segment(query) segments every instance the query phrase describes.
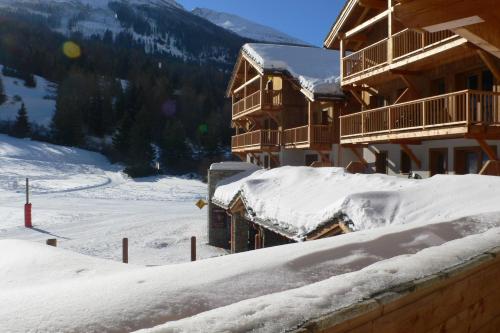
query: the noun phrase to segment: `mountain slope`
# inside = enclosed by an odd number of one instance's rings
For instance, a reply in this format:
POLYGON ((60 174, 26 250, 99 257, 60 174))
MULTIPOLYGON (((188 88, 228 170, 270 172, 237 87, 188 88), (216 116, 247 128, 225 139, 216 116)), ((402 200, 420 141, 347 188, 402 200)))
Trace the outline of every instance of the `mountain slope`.
POLYGON ((147 53, 162 54, 179 58, 185 61, 207 62, 208 61, 225 64, 232 64, 241 45, 248 40, 187 11, 183 7, 173 0, 96 0, 0 0, 0 8, 8 14, 14 15, 37 22, 44 22, 53 30, 68 36, 77 33, 87 37, 108 35, 114 38, 131 38, 136 42, 143 44, 147 53))
POLYGON ((249 38, 258 41, 276 43, 289 44, 305 45, 309 44, 275 29, 246 19, 236 15, 222 12, 218 12, 207 8, 197 8, 192 11, 192 13, 209 21, 217 25, 233 32, 243 37, 249 38))

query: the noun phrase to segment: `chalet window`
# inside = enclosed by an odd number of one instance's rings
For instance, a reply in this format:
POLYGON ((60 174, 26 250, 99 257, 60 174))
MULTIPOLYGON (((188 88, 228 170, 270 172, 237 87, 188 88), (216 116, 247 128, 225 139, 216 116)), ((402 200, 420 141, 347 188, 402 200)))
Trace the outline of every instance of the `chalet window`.
MULTIPOLYGON (((478 174, 488 159, 487 155, 484 153, 480 147, 466 147, 462 148, 455 148, 455 164, 454 168, 456 174, 478 174)), ((490 147, 496 152, 496 146, 490 147)))
POLYGON ((438 148, 436 149, 430 149, 429 154, 429 163, 430 175, 433 176, 437 174, 448 174, 448 148, 438 148))
POLYGON ((311 166, 314 162, 318 161, 318 155, 314 154, 307 154, 305 157, 305 165, 307 166, 311 166))
POLYGON ((264 155, 264 168, 268 169, 269 167, 270 169, 270 159, 268 155, 266 155, 268 154, 264 155))
POLYGON ((431 81, 431 94, 432 96, 445 94, 446 92, 446 82, 444 78, 441 78, 431 81))
POLYGON ((411 171, 411 167, 412 167, 411 163, 411 159, 409 155, 404 151, 401 151, 400 162, 400 173, 403 174, 409 174, 411 171))
POLYGON ((378 173, 383 174, 387 174, 388 172, 388 164, 387 162, 388 158, 388 154, 386 151, 382 151, 376 154, 375 168, 375 172, 378 173))

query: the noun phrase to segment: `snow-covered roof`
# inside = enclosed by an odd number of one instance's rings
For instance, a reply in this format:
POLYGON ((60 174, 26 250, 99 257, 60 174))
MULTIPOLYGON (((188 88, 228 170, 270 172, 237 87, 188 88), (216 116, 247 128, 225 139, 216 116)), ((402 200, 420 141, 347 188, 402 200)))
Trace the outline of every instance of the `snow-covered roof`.
POLYGON ((297 46, 270 44, 249 43, 243 46, 242 52, 264 71, 274 71, 285 72, 294 78, 300 85, 305 90, 315 95, 332 96, 344 96, 340 86, 339 69, 338 71, 339 58, 337 52, 325 49, 314 47, 297 46))
POLYGON ((260 167, 254 164, 246 162, 241 162, 228 161, 224 162, 214 163, 210 165, 210 170, 217 171, 239 171, 256 170, 261 169, 260 167))
POLYGON ((500 223, 497 215, 475 219, 435 223, 425 222, 414 225, 392 226, 315 241, 268 248, 184 264, 150 267, 123 264, 79 255, 62 249, 24 241, 0 240, 0 252, 10 254, 0 256, 0 299, 5 306, 0 307, 0 330, 7 332, 26 332, 35 328, 41 332, 129 332, 144 328, 140 333, 187 332, 284 332, 315 318, 365 301, 374 295, 403 286, 408 286, 415 280, 441 274, 445 280, 450 268, 465 264, 487 253, 498 254, 500 243, 500 223))
POLYGON ((238 175, 220 184, 214 194, 212 201, 221 207, 229 207, 236 198, 242 198, 247 209, 249 219, 257 223, 265 222, 273 225, 300 240, 323 225, 339 218, 347 219, 352 223, 355 230, 365 230, 387 225, 413 223, 460 218, 483 213, 500 211, 498 200, 500 196, 500 178, 474 175, 460 176, 449 176, 441 175, 422 180, 416 180, 377 174, 350 174, 339 168, 282 167, 277 169, 256 171, 248 175, 238 175))

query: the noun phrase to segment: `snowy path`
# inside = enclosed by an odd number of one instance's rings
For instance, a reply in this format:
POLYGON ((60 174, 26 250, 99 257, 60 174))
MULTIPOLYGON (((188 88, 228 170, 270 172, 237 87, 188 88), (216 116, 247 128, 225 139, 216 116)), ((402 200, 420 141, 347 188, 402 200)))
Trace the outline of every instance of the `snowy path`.
POLYGON ((88 255, 117 260, 121 260, 121 238, 129 237, 129 257, 131 263, 150 265, 185 262, 190 260, 190 236, 197 236, 199 245, 198 254, 201 259, 224 254, 221 250, 206 246, 206 210, 201 211, 194 206, 195 201, 206 195, 206 185, 199 181, 172 177, 155 177, 134 181, 125 177, 101 155, 82 150, 11 138, 0 134, 0 239, 23 239, 43 242, 48 238, 57 237, 60 247, 88 255), (25 177, 30 177, 34 229, 30 230, 23 228, 24 182, 25 177))

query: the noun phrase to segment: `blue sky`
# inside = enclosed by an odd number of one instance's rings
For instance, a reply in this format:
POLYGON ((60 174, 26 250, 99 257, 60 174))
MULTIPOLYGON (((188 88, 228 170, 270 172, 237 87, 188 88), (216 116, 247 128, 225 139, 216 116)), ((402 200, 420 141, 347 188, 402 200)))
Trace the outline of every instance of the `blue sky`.
POLYGON ((188 9, 192 9, 196 7, 203 7, 239 15, 243 17, 262 24, 270 26, 314 45, 321 46, 323 41, 336 17, 343 6, 345 0, 311 0, 307 1, 301 0, 251 0, 247 1, 243 0, 176 0, 181 4, 188 9))

